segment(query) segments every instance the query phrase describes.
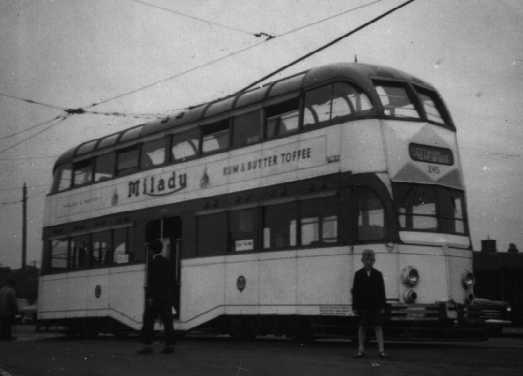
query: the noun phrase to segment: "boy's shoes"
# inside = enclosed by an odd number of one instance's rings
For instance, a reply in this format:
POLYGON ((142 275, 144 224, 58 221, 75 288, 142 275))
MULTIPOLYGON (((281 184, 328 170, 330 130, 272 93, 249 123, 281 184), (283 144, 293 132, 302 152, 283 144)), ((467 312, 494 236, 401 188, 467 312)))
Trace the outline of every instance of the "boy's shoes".
POLYGON ((380 353, 378 354, 381 359, 385 359, 389 357, 388 354, 383 351, 380 351, 382 352, 378 352, 380 353))
POLYGON ((361 358, 365 357, 365 352, 361 351, 356 352, 353 356, 353 358, 361 358))

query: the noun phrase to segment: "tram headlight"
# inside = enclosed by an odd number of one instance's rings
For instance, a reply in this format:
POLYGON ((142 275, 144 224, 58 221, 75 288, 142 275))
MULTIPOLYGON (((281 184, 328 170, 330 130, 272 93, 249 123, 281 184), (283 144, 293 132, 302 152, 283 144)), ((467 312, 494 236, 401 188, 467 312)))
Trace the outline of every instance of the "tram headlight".
POLYGON ((402 281, 406 286, 410 287, 414 287, 418 284, 420 279, 420 275, 418 271, 415 267, 412 266, 408 266, 403 270, 402 275, 402 281))
POLYGON ((465 272, 462 278, 462 284, 464 289, 470 289, 474 286, 475 280, 473 273, 469 271, 465 272))

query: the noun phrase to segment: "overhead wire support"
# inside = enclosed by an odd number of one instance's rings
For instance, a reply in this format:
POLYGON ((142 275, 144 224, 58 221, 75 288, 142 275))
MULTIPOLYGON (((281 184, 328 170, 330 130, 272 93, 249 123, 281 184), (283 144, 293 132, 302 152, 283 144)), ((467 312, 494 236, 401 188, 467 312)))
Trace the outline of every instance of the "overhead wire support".
POLYGON ((402 8, 415 1, 416 0, 409 0, 387 11, 342 35, 319 47, 305 54, 285 65, 280 67, 259 79, 251 83, 243 88, 237 92, 237 94, 241 93, 258 84, 294 65, 321 51, 322 51, 348 37, 356 33, 369 26, 386 17, 392 13, 402 8))

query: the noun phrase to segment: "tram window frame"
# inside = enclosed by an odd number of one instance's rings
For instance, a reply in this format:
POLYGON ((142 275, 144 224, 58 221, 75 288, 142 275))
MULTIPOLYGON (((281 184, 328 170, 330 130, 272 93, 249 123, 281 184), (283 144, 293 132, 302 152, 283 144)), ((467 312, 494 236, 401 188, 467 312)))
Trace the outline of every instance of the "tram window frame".
POLYGON ((110 152, 106 153, 100 154, 95 157, 94 170, 94 178, 93 183, 96 183, 113 179, 115 176, 115 172, 116 156, 114 152, 110 152), (107 176, 102 176, 98 177, 99 169, 98 171, 99 166, 108 166, 111 170, 110 176, 106 177, 107 176), (103 163, 100 163, 103 158, 109 159, 103 163))
POLYGON ((79 161, 73 163, 72 170, 72 187, 77 188, 85 186, 93 183, 94 179, 94 159, 92 158, 79 161), (85 174, 87 180, 81 182, 77 182, 77 172, 83 170, 81 169, 86 169, 85 174))
POLYGON ((48 268, 49 272, 53 273, 66 272, 69 270, 69 260, 70 238, 56 238, 54 239, 48 239, 48 268), (53 265, 53 260, 56 260, 53 243, 54 241, 66 242, 65 249, 65 253, 61 253, 59 254, 65 256, 59 259, 64 261, 64 266, 60 267, 53 265))
POLYGON ((54 172, 53 182, 53 186, 51 192, 53 193, 62 192, 71 189, 72 185, 73 175, 73 167, 71 163, 61 165, 57 166, 54 172), (68 170, 69 178, 64 180, 64 172, 67 172, 68 170), (63 181, 67 182, 67 186, 62 186, 63 181))
MULTIPOLYGON (((200 136, 200 144, 199 149, 202 156, 204 155, 206 156, 212 154, 226 151, 230 149, 231 145, 231 122, 229 118, 223 120, 215 122, 205 124, 200 126, 201 133, 200 136), (213 139, 209 136, 220 134, 221 133, 226 133, 224 140, 226 140, 226 145, 220 145, 219 141, 218 141, 218 148, 209 150, 205 150, 205 144, 213 139)), ((214 140, 221 140, 220 137, 215 137, 214 140)))
POLYGON ((299 234, 300 246, 305 247, 331 246, 340 243, 341 234, 340 233, 340 221, 339 198, 336 194, 324 197, 307 198, 299 201, 299 234), (304 225, 312 225, 317 225, 315 230, 317 239, 305 243, 305 237, 304 225), (326 225, 331 222, 333 217, 335 217, 335 238, 325 238, 326 225), (309 221, 305 222, 306 218, 309 221))
POLYGON ((462 190, 430 184, 408 183, 395 182, 392 187, 394 194, 394 201, 397 208, 397 214, 399 226, 399 231, 427 232, 451 234, 461 236, 469 236, 468 219, 466 207, 465 195, 462 190), (400 208, 401 203, 413 189, 419 189, 419 188, 427 190, 431 189, 435 198, 436 214, 431 216, 436 220, 437 225, 435 229, 425 229, 409 227, 407 221, 403 226, 400 219, 400 215, 421 216, 421 214, 401 213, 400 208), (455 199, 461 200, 461 216, 457 217, 452 209, 455 199), (463 229, 462 231, 456 231, 456 222, 460 222, 463 229))
POLYGON ((140 144, 136 144, 125 148, 120 149, 116 151, 116 161, 115 176, 117 177, 129 175, 139 171, 140 170, 141 150, 140 144), (121 168, 120 156, 126 153, 132 152, 134 151, 137 153, 135 157, 135 165, 131 167, 121 168))
MULTIPOLYGON (((365 186, 357 186, 353 191, 353 200, 355 200, 355 206, 354 204, 355 212, 354 214, 355 218, 354 226, 355 238, 358 243, 369 243, 382 242, 386 240, 388 234, 387 217, 387 211, 385 203, 382 197, 372 188, 365 186), (373 210, 381 210, 382 230, 374 230, 377 232, 382 231, 381 236, 369 236, 363 237, 361 230, 363 227, 360 223, 360 213, 362 210, 362 196, 365 194, 372 194, 379 203, 381 208, 375 209, 373 210)), ((380 227, 378 224, 377 226, 371 225, 367 225, 367 227, 380 227)))
POLYGON ((126 265, 134 263, 135 255, 132 248, 131 235, 130 227, 127 226, 123 227, 117 227, 112 229, 112 236, 111 259, 111 266, 119 266, 126 265), (125 241, 120 244, 125 244, 125 248, 123 253, 117 253, 117 246, 116 244, 117 240, 117 236, 122 230, 125 235, 121 238, 125 241), (121 262, 117 260, 117 256, 121 254, 127 256, 127 259, 121 262))
POLYGON ((91 268, 104 267, 113 265, 113 229, 109 229, 95 232, 91 233, 91 239, 92 243, 91 248, 91 268), (105 236, 106 236, 108 241, 107 246, 104 252, 102 251, 101 247, 98 247, 98 251, 95 246, 96 238, 105 236), (95 254, 96 250, 99 252, 98 259, 96 259, 95 254))
POLYGON ((70 237, 69 245, 68 270, 80 270, 87 269, 91 268, 92 242, 90 233, 86 234, 78 235, 70 237), (82 253, 84 254, 76 253, 75 242, 82 242, 87 245, 87 249, 82 253))
MULTIPOLYGON (((302 112, 302 127, 305 132, 316 127, 320 127, 328 125, 331 123, 332 109, 332 105, 334 85, 332 83, 330 84, 321 86, 310 89, 305 92, 304 96, 302 112), (327 118, 320 120, 317 111, 309 110, 309 108, 316 104, 314 103, 310 103, 311 96, 314 99, 325 96, 326 93, 328 96, 328 111, 327 118), (311 114, 312 118, 312 122, 306 122, 307 114, 311 114)), ((326 102, 321 105, 326 105, 326 102)))
MULTIPOLYGON (((372 81, 377 98, 378 97, 380 105, 382 109, 382 115, 388 118, 402 120, 421 121, 425 119, 424 112, 419 103, 416 93, 408 83, 404 81, 386 80, 377 79, 372 81), (384 104, 382 97, 378 90, 379 87, 382 87, 388 99, 389 95, 386 91, 384 87, 396 88, 400 88, 404 90, 406 97, 414 108, 407 110, 417 114, 417 116, 404 116, 386 113, 389 105, 384 104)), ((390 109, 395 109, 400 107, 395 106, 390 109)))
POLYGON ((247 112, 237 115, 232 118, 232 147, 237 148, 246 147, 263 141, 263 112, 260 108, 252 111, 247 112), (257 135, 249 134, 248 131, 257 130, 257 135), (256 139, 249 140, 249 136, 250 136, 256 139), (253 120, 252 124, 249 120, 253 120))
POLYGON ((302 124, 303 111, 302 109, 303 95, 300 94, 295 97, 286 100, 263 108, 263 116, 264 118, 263 123, 264 135, 263 139, 268 140, 286 137, 298 133, 303 129, 302 124), (295 112, 297 113, 297 120, 296 127, 284 132, 281 131, 282 117, 295 112), (272 131, 270 128, 270 124, 273 120, 277 121, 272 131))
POLYGON ((254 251, 258 249, 259 239, 260 219, 259 210, 256 206, 252 208, 240 209, 232 210, 228 212, 228 218, 229 248, 232 253, 254 251), (248 224, 248 220, 252 221, 251 223, 252 229, 246 229, 242 227, 248 224))
POLYGON ((172 163, 178 163, 186 161, 197 158, 201 155, 200 143, 201 137, 201 133, 200 128, 194 128, 189 130, 177 133, 171 134, 169 137, 168 156, 168 160, 172 163), (178 139, 182 142, 180 142, 175 145, 179 145, 185 142, 188 142, 195 152, 194 154, 185 156, 179 158, 174 154, 175 140, 178 139))
POLYGON ((267 205, 263 207, 262 221, 261 232, 262 230, 261 246, 262 250, 269 250, 290 249, 298 247, 300 241, 299 237, 300 231, 300 227, 298 207, 298 201, 291 201, 289 202, 267 205), (282 233, 286 238, 285 243, 276 244, 275 239, 281 239, 275 237, 274 232, 281 237, 282 233), (291 215, 285 218, 282 214, 290 213, 291 215), (274 227, 277 231, 271 231, 274 227))
POLYGON ((156 168, 164 165, 168 163, 169 158, 168 149, 169 139, 166 137, 159 137, 147 140, 142 143, 141 147, 139 167, 140 170, 146 170, 156 168), (163 160, 159 163, 155 163, 153 159, 149 155, 151 151, 154 152, 162 150, 163 152, 163 160), (151 146, 154 147, 150 150, 146 149, 151 146))
POLYGON ((197 215, 196 219, 196 253, 198 257, 213 256, 228 253, 229 247, 229 220, 228 211, 222 211, 213 213, 197 215), (208 234, 213 234, 217 236, 211 236, 208 234))
POLYGON ((417 95, 421 108, 423 109, 424 119, 428 122, 443 126, 452 129, 453 127, 450 120, 450 116, 447 111, 443 103, 437 92, 428 89, 417 85, 413 85, 415 91, 417 95), (425 106, 425 102, 422 96, 428 97, 432 102, 441 120, 442 121, 438 121, 430 118, 425 106))

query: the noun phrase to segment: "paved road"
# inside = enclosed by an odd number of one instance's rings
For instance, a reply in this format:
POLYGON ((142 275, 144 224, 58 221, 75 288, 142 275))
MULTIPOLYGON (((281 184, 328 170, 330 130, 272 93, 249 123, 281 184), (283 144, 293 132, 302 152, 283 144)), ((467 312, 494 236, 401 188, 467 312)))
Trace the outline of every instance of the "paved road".
MULTIPOLYGON (((233 376, 282 375, 286 376, 299 375, 446 375, 521 375, 523 368, 523 338, 502 338, 481 342, 459 343, 389 343, 388 348, 391 358, 385 361, 377 360, 375 348, 369 349, 369 357, 360 361, 350 358, 354 350, 350 343, 343 341, 321 341, 304 345, 288 341, 263 339, 249 342, 239 342, 226 339, 187 338, 179 341, 174 354, 166 355, 157 352, 151 355, 141 356, 134 354, 139 347, 135 340, 118 340, 112 337, 90 340, 68 339, 50 334, 35 334, 19 331, 18 339, 10 343, 0 342, 0 375, 26 376, 63 375, 82 376, 133 375, 222 375, 233 376)), ((161 345, 157 344, 157 350, 161 350, 161 345)))

